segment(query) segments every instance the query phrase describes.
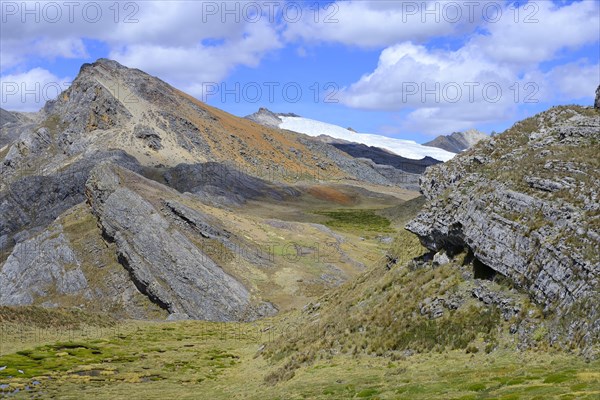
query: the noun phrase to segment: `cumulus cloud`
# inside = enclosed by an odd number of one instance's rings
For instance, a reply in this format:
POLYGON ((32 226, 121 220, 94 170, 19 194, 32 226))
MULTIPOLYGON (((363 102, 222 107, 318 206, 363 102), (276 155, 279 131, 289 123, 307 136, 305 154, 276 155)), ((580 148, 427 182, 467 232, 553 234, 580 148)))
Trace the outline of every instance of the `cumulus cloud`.
POLYGON ((128 66, 138 68, 167 80, 172 84, 196 96, 202 96, 205 85, 221 81, 237 66, 242 65, 252 67, 257 66, 265 53, 282 46, 270 27, 264 23, 256 23, 248 26, 244 34, 227 40, 216 46, 205 45, 198 43, 188 46, 167 46, 156 43, 133 44, 111 52, 110 57, 128 66))
POLYGON ((513 20, 517 12, 506 6, 503 12, 512 13, 510 18, 487 24, 485 30, 472 36, 463 46, 456 50, 438 50, 408 42, 392 45, 382 51, 376 69, 345 89, 341 95, 342 103, 354 108, 395 111, 411 110, 404 124, 406 128, 434 134, 469 128, 481 124, 496 122, 509 118, 519 105, 536 103, 542 99, 577 99, 591 95, 590 83, 595 84, 600 76, 598 66, 579 62, 559 66, 546 73, 539 70, 540 63, 553 60, 562 49, 574 49, 598 40, 598 2, 584 2, 558 7, 549 2, 538 2, 535 9, 519 9, 520 17, 537 15, 538 23, 526 24, 513 20), (552 38, 548 38, 548 22, 555 25, 552 38))
POLYGON ((126 65, 143 69, 185 89, 201 86, 202 80, 217 81, 223 78, 237 66, 256 66, 266 53, 281 47, 277 24, 270 24, 267 17, 256 18, 252 10, 246 10, 243 2, 230 3, 209 1, 181 2, 144 1, 122 3, 108 2, 54 2, 62 13, 59 19, 54 9, 45 10, 46 4, 41 2, 16 3, 7 10, 3 4, 2 53, 1 71, 5 73, 24 64, 32 56, 50 59, 58 57, 71 58, 84 58, 88 56, 83 39, 100 41, 108 46, 111 57, 126 65), (205 45, 205 41, 213 41, 216 45, 205 45))
POLYGON ((47 101, 55 98, 70 85, 70 78, 60 78, 45 69, 39 68, 35 68, 23 73, 3 76, 0 80, 1 92, 0 103, 1 107, 12 111, 18 111, 27 112, 38 111, 41 106, 47 101))
MULTIPOLYGON (((388 46, 406 40, 422 42, 437 36, 463 34, 474 29, 483 17, 482 11, 476 12, 464 6, 464 2, 442 2, 437 0, 417 1, 397 1, 375 0, 373 1, 340 1, 321 7, 318 13, 314 6, 304 11, 300 20, 287 25, 284 37, 289 41, 302 40, 313 43, 326 42, 340 43, 351 46, 368 47, 388 46)), ((483 8, 490 0, 476 2, 483 8)))
MULTIPOLYGON (((206 84, 223 80, 239 66, 256 67, 268 53, 287 46, 296 47, 299 58, 313 53, 315 47, 322 43, 381 50, 378 66, 344 89, 340 95, 342 103, 353 108, 395 111, 403 110, 408 115, 403 125, 414 130, 435 133, 461 129, 508 118, 520 104, 539 99, 577 99, 589 96, 590 81, 595 87, 600 77, 597 65, 584 60, 575 61, 570 52, 584 45, 598 42, 600 4, 596 1, 563 2, 535 1, 516 8, 511 3, 488 0, 473 2, 452 2, 429 0, 407 1, 374 0, 322 3, 318 12, 313 3, 291 2, 304 7, 295 19, 293 7, 284 13, 286 2, 275 2, 276 11, 268 8, 265 2, 221 2, 215 1, 171 2, 2 2, 2 23, 0 72, 3 82, 39 83, 64 82, 45 69, 33 69, 26 62, 32 58, 88 58, 87 40, 96 41, 107 47, 110 57, 126 65, 147 71, 198 97, 202 96, 206 84)), ((41 106, 46 96, 39 94, 40 104, 33 104, 33 94, 17 101, 15 96, 2 102, 9 108, 28 110, 41 106)))
POLYGON ((554 95, 558 95, 563 98, 575 99, 588 98, 594 91, 590 89, 600 86, 600 64, 591 64, 586 60, 579 60, 579 61, 558 66, 549 71, 544 77, 545 82, 554 89, 554 95))
POLYGON ((468 45, 475 51, 479 51, 500 64, 518 64, 527 65, 536 64, 553 58, 558 51, 566 49, 575 49, 587 43, 593 43, 599 41, 600 23, 600 7, 597 1, 583 1, 561 6, 555 4, 551 1, 535 1, 524 5, 516 11, 509 6, 504 9, 505 16, 494 23, 490 23, 486 25, 488 33, 475 36, 468 45))

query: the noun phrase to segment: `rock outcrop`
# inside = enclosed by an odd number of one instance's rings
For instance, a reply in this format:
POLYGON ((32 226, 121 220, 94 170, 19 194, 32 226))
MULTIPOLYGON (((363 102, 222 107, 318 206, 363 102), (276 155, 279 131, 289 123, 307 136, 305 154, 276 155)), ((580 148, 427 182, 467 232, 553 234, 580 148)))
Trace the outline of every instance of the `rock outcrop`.
POLYGON ((600 85, 596 90, 596 96, 594 106, 595 108, 600 110, 600 85))
POLYGON ((118 262, 111 246, 107 246, 88 207, 82 204, 66 212, 46 229, 40 233, 17 243, 0 270, 0 304, 13 306, 36 305, 51 307, 76 307, 90 311, 108 313, 117 318, 165 318, 167 313, 139 292, 129 277, 127 272, 118 262))
POLYGON ((250 294, 244 286, 226 273, 184 235, 173 227, 150 202, 125 185, 125 180, 145 180, 131 172, 107 163, 103 163, 94 169, 86 185, 86 196, 105 236, 115 243, 119 259, 140 291, 171 314, 186 315, 192 318, 216 321, 231 321, 243 319, 251 319, 259 317, 252 308, 250 294))
POLYGON ((14 123, 18 121, 17 117, 8 111, 4 110, 5 109, 0 108, 0 127, 2 127, 7 124, 14 123))
POLYGON ((0 152, 4 146, 12 144, 23 133, 32 130, 36 125, 39 113, 22 113, 10 112, 0 108, 0 152))
POLYGON ((250 200, 256 200, 262 198, 267 198, 282 201, 289 197, 295 197, 301 194, 297 189, 281 184, 273 183, 253 176, 222 163, 209 162, 191 165, 187 164, 181 164, 164 172, 164 179, 167 184, 182 193, 187 192, 192 193, 201 198, 207 203, 222 206, 241 205, 250 200))
POLYGON ((255 122, 261 125, 276 128, 278 128, 282 121, 277 114, 271 111, 266 108, 261 107, 256 113, 246 116, 245 118, 255 122))
POLYGON ((47 291, 51 288, 61 294, 73 294, 80 293, 85 296, 91 295, 85 292, 88 287, 88 283, 81 269, 77 267, 77 260, 64 235, 60 229, 56 231, 46 231, 35 238, 18 244, 0 272, 0 304, 7 305, 29 305, 34 303, 35 297, 47 295, 47 291))
POLYGON ((8 255, 2 254, 10 250, 20 240, 26 239, 34 233, 47 226, 62 213, 85 200, 84 191, 85 184, 91 170, 99 161, 108 160, 138 172, 140 167, 136 160, 122 151, 102 152, 93 154, 59 170, 44 172, 42 166, 35 166, 30 170, 23 168, 11 169, 12 158, 6 157, 4 167, 0 172, 4 186, 0 192, 0 212, 2 216, 0 223, 0 261, 8 255))
POLYGON ((473 146, 482 140, 487 140, 489 136, 474 129, 463 132, 455 132, 449 135, 442 135, 431 141, 423 144, 424 146, 436 147, 454 153, 459 153, 473 146))
POLYGON ((600 152, 600 113, 592 108, 570 107, 557 107, 517 124, 503 134, 482 143, 447 163, 430 168, 421 179, 421 188, 428 201, 421 213, 406 228, 418 235, 424 245, 434 251, 445 250, 449 253, 456 253, 465 249, 473 253, 478 265, 504 275, 529 293, 533 299, 561 318, 569 319, 572 309, 586 317, 574 322, 588 339, 600 333, 600 227, 599 223, 600 201, 597 189, 600 185, 597 156, 600 152))

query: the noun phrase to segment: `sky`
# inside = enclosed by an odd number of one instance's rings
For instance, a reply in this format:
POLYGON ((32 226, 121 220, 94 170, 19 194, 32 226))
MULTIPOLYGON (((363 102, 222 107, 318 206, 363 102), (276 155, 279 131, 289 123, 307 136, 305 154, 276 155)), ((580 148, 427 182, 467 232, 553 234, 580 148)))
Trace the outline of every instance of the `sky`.
POLYGON ((0 1, 0 107, 16 111, 36 111, 70 85, 82 64, 106 57, 154 75, 207 103, 243 117, 265 106, 275 112, 289 112, 365 132, 424 142, 435 136, 475 128, 487 133, 504 131, 517 121, 555 105, 570 104, 592 105, 595 89, 600 83, 600 0, 565 1, 561 0, 523 1, 486 0, 428 1, 289 1, 267 0, 261 1, 113 1, 101 2, 56 1, 44 2, 0 1))

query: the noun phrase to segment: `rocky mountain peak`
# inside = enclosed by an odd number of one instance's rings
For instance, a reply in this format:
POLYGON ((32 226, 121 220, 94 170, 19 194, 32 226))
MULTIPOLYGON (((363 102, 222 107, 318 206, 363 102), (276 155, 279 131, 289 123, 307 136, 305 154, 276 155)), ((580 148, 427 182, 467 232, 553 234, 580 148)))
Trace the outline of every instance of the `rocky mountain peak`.
POLYGON ((449 135, 442 135, 431 141, 423 144, 426 146, 436 147, 455 153, 459 153, 473 146, 482 140, 489 138, 489 136, 475 129, 470 129, 463 132, 455 132, 449 135))
POLYGON ((245 117, 245 118, 255 122, 262 125, 275 128, 278 128, 282 121, 277 114, 264 107, 260 107, 258 111, 252 114, 245 117))
POLYGON ((114 71, 121 70, 127 70, 128 68, 117 62, 117 61, 105 58, 101 58, 92 63, 86 63, 82 65, 80 69, 79 74, 86 73, 93 73, 101 68, 114 71))

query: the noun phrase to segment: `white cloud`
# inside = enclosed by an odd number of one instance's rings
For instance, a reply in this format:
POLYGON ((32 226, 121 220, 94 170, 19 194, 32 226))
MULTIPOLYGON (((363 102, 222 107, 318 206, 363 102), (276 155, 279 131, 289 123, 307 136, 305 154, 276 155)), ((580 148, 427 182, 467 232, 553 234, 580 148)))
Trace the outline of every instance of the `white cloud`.
MULTIPOLYGON (((574 49, 598 40, 598 19, 599 5, 595 2, 576 3, 558 8, 550 2, 538 2, 538 24, 524 24, 513 20, 514 15, 486 25, 487 30, 476 34, 459 50, 435 50, 408 42, 393 45, 382 51, 376 69, 345 89, 341 96, 342 103, 355 108, 394 111, 411 110, 403 126, 408 129, 438 134, 504 120, 510 117, 520 104, 549 100, 577 99, 591 95, 600 75, 599 67, 581 62, 559 65, 546 74, 539 70, 539 63, 553 60, 562 49, 574 49), (551 28, 547 23, 559 24, 551 28)), ((527 9, 519 11, 522 19, 527 9)), ((504 12, 512 12, 507 7, 504 12)))
POLYGON ((110 57, 128 66, 137 68, 158 76, 181 89, 195 96, 201 96, 205 84, 222 81, 236 66, 242 65, 252 67, 258 66, 263 55, 267 52, 282 47, 271 28, 262 22, 247 26, 244 35, 228 40, 217 46, 205 46, 199 43, 189 46, 167 46, 159 44, 137 44, 125 46, 119 50, 112 51, 110 57))
POLYGON ((555 95, 557 94, 563 98, 578 99, 589 97, 595 92, 592 90, 600 85, 600 64, 591 65, 584 60, 581 61, 558 66, 545 74, 545 82, 552 86, 555 95))
MULTIPOLYGON (((445 2, 436 0, 418 1, 401 1, 372 0, 368 1, 340 1, 321 8, 317 14, 314 5, 305 10, 300 21, 288 24, 284 36, 289 41, 302 40, 315 43, 324 42, 340 43, 351 46, 368 47, 388 46, 406 40, 421 42, 436 36, 463 34, 473 29, 482 18, 482 10, 470 12, 463 2, 445 2)), ((489 0, 484 0, 476 3, 483 7, 489 0)))
POLYGON ((3 76, 0 80, 1 91, 0 106, 8 110, 25 112, 38 111, 45 102, 54 98, 69 86, 70 78, 60 78, 45 69, 39 68, 35 68, 24 73, 3 76))
POLYGON ((78 3, 71 9, 65 3, 55 2, 61 9, 62 17, 54 23, 55 13, 44 9, 46 3, 30 2, 25 6, 20 2, 14 2, 17 8, 2 16, 2 60, 0 70, 5 73, 19 67, 30 57, 40 57, 51 59, 58 57, 75 58, 84 58, 88 56, 83 39, 97 40, 108 45, 111 57, 129 66, 141 68, 185 89, 199 86, 204 80, 217 81, 225 77, 237 66, 256 66, 267 52, 281 47, 277 25, 270 25, 267 18, 260 18, 256 23, 252 22, 251 14, 244 12, 244 2, 237 2, 238 10, 232 14, 226 14, 225 9, 231 3, 209 1, 179 2, 146 1, 129 3, 103 2, 78 3), (24 7, 36 11, 40 22, 35 22, 36 14, 23 14, 24 7), (207 40, 214 41, 213 45, 202 44, 207 40), (96 12, 97 5, 101 7, 100 12, 96 12), (23 16, 28 22, 23 24, 23 16))
MULTIPOLYGON (((343 91, 341 101, 350 107, 393 111, 408 110, 406 125, 432 132, 440 127, 470 127, 479 121, 483 123, 504 118, 515 109, 514 84, 519 83, 519 103, 523 101, 525 83, 534 82, 539 86, 538 97, 545 99, 584 98, 592 81, 594 86, 598 80, 598 66, 583 62, 574 62, 570 52, 548 73, 540 71, 539 64, 556 58, 583 45, 598 42, 600 2, 584 1, 558 6, 552 1, 539 1, 519 9, 516 22, 514 10, 504 2, 488 0, 476 2, 449 2, 428 0, 408 1, 339 1, 315 15, 313 3, 306 3, 300 21, 292 22, 285 18, 270 22, 265 14, 253 23, 245 11, 250 2, 167 2, 153 1, 118 3, 118 15, 113 2, 78 3, 71 16, 64 3, 56 2, 63 9, 59 21, 51 22, 51 10, 42 11, 52 3, 28 2, 26 8, 38 7, 41 20, 32 24, 33 15, 23 15, 23 10, 6 10, 6 3, 22 8, 23 2, 3 2, 0 69, 3 81, 42 82, 62 81, 46 70, 35 69, 22 74, 30 57, 53 58, 88 58, 87 40, 94 40, 107 46, 110 57, 126 65, 147 71, 196 96, 201 96, 206 82, 218 82, 225 78, 238 66, 256 67, 267 54, 286 45, 295 47, 299 57, 313 54, 312 44, 330 43, 367 48, 383 48, 378 66, 343 91), (433 49, 431 40, 450 37, 468 41, 459 49, 433 49), (503 91, 501 98, 494 102, 484 96, 483 85, 498 83, 503 91), (98 4, 103 8, 98 22, 92 22, 93 8, 84 13, 86 4, 98 4), (486 19, 499 3, 504 5, 501 18, 493 23, 486 19), (423 89, 435 88, 439 84, 439 102, 432 93, 423 97, 423 89), (447 101, 455 94, 456 84, 463 91, 457 101, 447 101), (479 83, 471 98, 468 84, 479 83), (451 4, 458 4, 461 17, 455 20, 457 8, 451 4), (227 14, 224 8, 237 9, 227 14)), ((3 102, 19 109, 33 109, 32 94, 22 101, 3 102)), ((280 13, 283 2, 276 2, 280 13)))
POLYGON ((213 71, 218 68, 224 71, 221 77, 237 65, 255 66, 264 53, 280 47, 276 26, 270 26, 266 18, 260 19, 254 24, 242 7, 245 2, 239 2, 237 15, 226 15, 224 2, 205 1, 169 2, 144 1, 124 3, 104 2, 78 3, 74 8, 66 7, 66 3, 56 2, 63 16, 55 22, 51 22, 55 14, 44 10, 45 5, 41 2, 30 2, 25 6, 19 2, 14 2, 18 10, 2 16, 2 58, 0 65, 3 72, 24 62, 31 56, 53 59, 57 57, 84 58, 87 54, 83 39, 97 40, 108 44, 113 56, 122 56, 121 60, 133 60, 136 66, 171 63, 171 72, 167 75, 174 77, 183 71, 177 70, 177 64, 187 64, 187 70, 195 69, 198 75, 216 76, 213 71), (222 41, 223 45, 206 47, 201 44, 206 39, 222 41), (100 16, 95 23, 95 6, 100 5, 100 16), (30 15, 23 13, 24 7, 38 12, 30 15), (177 58, 161 60, 161 56, 176 56, 177 58), (85 4, 96 4, 87 10, 85 4), (218 9, 213 14, 212 7, 216 5, 218 9), (159 51, 156 56, 151 53, 155 50, 159 51), (190 66, 192 60, 198 63, 190 66), (22 22, 23 16, 28 23, 22 22))
POLYGON ((518 14, 512 8, 505 8, 506 17, 502 18, 496 23, 490 23, 486 25, 489 34, 475 36, 468 46, 501 64, 536 64, 553 58, 558 51, 565 49, 575 49, 585 44, 597 42, 600 37, 600 6, 598 2, 586 0, 559 7, 551 1, 535 1, 520 8, 518 14))
POLYGON ((403 43, 385 49, 380 56, 378 66, 374 72, 363 77, 344 91, 342 100, 347 105, 359 108, 396 110, 410 108, 433 106, 433 108, 454 107, 455 103, 459 105, 506 102, 505 90, 516 81, 515 73, 508 69, 498 69, 495 64, 464 48, 456 52, 446 51, 430 51, 426 47, 409 43, 403 43), (501 97, 494 90, 500 86, 503 92, 501 97))

